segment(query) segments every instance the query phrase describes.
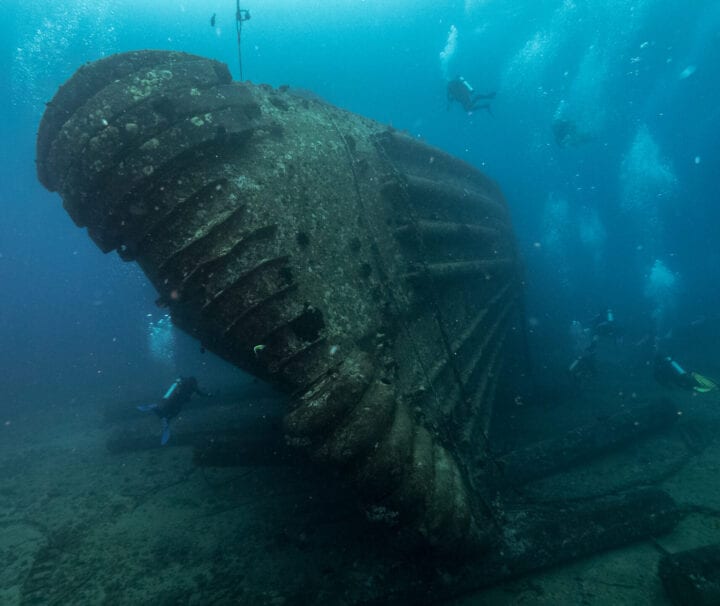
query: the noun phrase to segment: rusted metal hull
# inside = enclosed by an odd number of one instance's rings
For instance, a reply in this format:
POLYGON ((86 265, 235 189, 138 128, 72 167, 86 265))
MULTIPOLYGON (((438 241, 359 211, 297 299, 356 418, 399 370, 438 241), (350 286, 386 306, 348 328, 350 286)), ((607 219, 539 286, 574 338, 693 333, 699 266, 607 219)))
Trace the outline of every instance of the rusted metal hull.
POLYGON ((341 467, 374 512, 423 535, 432 544, 452 550, 484 548, 494 529, 484 502, 483 466, 487 463, 487 437, 498 382, 520 320, 520 269, 507 207, 497 186, 473 167, 419 141, 372 121, 284 89, 232 82, 226 65, 182 53, 146 51, 117 55, 82 67, 58 92, 45 113, 38 137, 38 176, 47 189, 59 192, 70 215, 105 252, 116 250, 124 259, 137 261, 157 289, 175 323, 223 358, 287 391, 291 404, 283 425, 288 442, 307 451, 314 460, 341 467))

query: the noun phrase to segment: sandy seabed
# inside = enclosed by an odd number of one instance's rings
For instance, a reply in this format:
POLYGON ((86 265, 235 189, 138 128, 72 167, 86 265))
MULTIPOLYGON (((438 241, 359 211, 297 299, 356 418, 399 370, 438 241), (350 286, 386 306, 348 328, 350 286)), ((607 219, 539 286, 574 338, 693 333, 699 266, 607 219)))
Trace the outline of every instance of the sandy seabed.
MULTIPOLYGON (((101 420, 101 404, 87 398, 85 403, 38 413, 30 404, 24 413, 10 414, 0 427, 0 605, 183 605, 232 604, 281 605, 354 604, 357 596, 382 593, 382 583, 397 573, 386 565, 402 566, 402 557, 387 558, 380 535, 361 518, 349 495, 306 466, 289 465, 203 469, 193 465, 191 448, 182 446, 111 455, 105 447, 109 429, 101 420)), ((720 488, 720 399, 715 393, 696 397, 674 394, 684 415, 673 434, 607 457, 582 472, 566 472, 553 480, 582 493, 583 485, 615 484, 623 474, 655 480, 681 504, 701 506, 706 512, 686 516, 671 534, 657 539, 663 548, 673 552, 720 541, 720 488), (673 460, 672 471, 653 465, 673 460)), ((647 540, 447 602, 456 605, 609 605, 660 606, 668 603, 657 575, 658 546, 647 540)), ((532 411, 524 417, 529 425, 535 413, 548 420, 564 411, 553 409, 532 411)), ((609 396, 585 391, 583 397, 615 405, 609 396)))

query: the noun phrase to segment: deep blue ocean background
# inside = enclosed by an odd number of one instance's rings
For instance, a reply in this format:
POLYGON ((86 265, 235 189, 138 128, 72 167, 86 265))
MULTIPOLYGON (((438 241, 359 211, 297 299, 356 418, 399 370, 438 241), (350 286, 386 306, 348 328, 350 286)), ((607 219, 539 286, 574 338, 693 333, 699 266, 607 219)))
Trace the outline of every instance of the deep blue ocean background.
MULTIPOLYGON (((248 1, 252 18, 243 28, 244 77, 253 81, 309 89, 337 105, 402 129, 470 162, 498 181, 508 199, 526 269, 528 314, 535 367, 553 372, 573 357, 569 327, 572 320, 586 322, 606 305, 612 307, 630 342, 652 333, 666 338, 693 367, 716 367, 720 295, 720 214, 718 179, 720 172, 720 4, 715 0, 472 0, 448 2, 394 0, 248 1), (446 107, 446 81, 461 73, 479 91, 497 91, 491 114, 446 107), (553 138, 552 123, 559 118, 571 120, 589 141, 561 148, 553 138)), ((101 253, 64 212, 59 197, 42 189, 34 171, 35 134, 45 104, 81 64, 118 52, 146 48, 182 50, 223 60, 238 74, 234 3, 229 0, 70 0, 39 4, 5 0, 0 5, 0 272, 0 412, 7 416, 26 406, 72 406, 74 401, 158 392, 178 373, 194 373, 211 384, 242 377, 163 323, 153 289, 135 266, 101 253)))

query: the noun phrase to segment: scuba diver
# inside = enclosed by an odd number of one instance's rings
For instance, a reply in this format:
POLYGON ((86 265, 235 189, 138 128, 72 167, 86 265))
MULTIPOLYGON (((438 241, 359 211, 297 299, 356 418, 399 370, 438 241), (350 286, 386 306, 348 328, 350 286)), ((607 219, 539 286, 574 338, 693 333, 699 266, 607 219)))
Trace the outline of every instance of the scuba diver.
POLYGON ((596 374, 596 359, 597 345, 602 337, 612 337, 619 338, 619 331, 615 321, 614 312, 608 307, 593 318, 590 329, 583 329, 579 322, 573 320, 572 331, 578 343, 589 338, 589 342, 581 351, 577 358, 568 366, 568 372, 574 377, 580 379, 588 378, 596 374))
POLYGON ((589 133, 581 130, 575 121, 561 118, 555 118, 552 123, 552 130, 555 141, 558 146, 562 148, 578 146, 593 140, 593 136, 589 133))
POLYGON ((577 119, 572 117, 572 111, 568 109, 568 105, 567 100, 561 100, 553 118, 551 127, 554 138, 557 145, 562 148, 573 147, 579 146, 590 141, 594 138, 591 132, 581 126, 577 119))
POLYGON ((474 88, 461 76, 459 76, 448 83, 447 88, 448 110, 450 109, 450 104, 454 101, 460 103, 466 112, 471 112, 480 109, 485 109, 492 115, 490 103, 481 103, 481 101, 494 99, 497 93, 493 92, 484 94, 475 93, 474 88))
POLYGON ((197 394, 208 398, 210 394, 202 392, 198 387, 197 381, 195 377, 180 377, 173 382, 159 402, 146 405, 137 406, 137 409, 143 412, 153 411, 161 420, 162 424, 161 445, 165 445, 168 441, 170 436, 170 420, 177 416, 181 412, 182 406, 188 402, 193 394, 197 394))
POLYGON ((688 391, 692 391, 698 393, 706 393, 712 391, 717 391, 720 387, 716 381, 693 371, 687 371, 675 360, 670 356, 662 352, 657 347, 653 363, 653 368, 655 379, 662 385, 666 387, 678 387, 688 391))
POLYGON ((619 330, 615 320, 614 312, 609 307, 593 317, 592 324, 591 323, 593 335, 605 337, 620 337, 619 330))
POLYGON ((568 371, 574 378, 583 379, 589 378, 595 376, 596 372, 596 351, 599 338, 596 334, 592 339, 590 343, 570 365, 568 371))

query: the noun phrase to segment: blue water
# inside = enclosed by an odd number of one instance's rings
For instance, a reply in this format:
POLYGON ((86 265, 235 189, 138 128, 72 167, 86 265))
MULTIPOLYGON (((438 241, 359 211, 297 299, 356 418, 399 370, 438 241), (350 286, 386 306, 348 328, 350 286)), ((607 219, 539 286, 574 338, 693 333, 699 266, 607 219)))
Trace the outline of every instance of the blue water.
MULTIPOLYGON (((243 75, 251 81, 308 88, 337 105, 408 131, 474 164, 500 183, 509 203, 525 265, 534 358, 542 363, 551 342, 572 347, 567 336, 571 320, 586 321, 605 306, 613 306, 619 321, 637 338, 649 332, 670 337, 692 326, 717 327, 720 274, 717 135, 720 128, 720 4, 712 0, 556 0, 435 2, 394 0, 300 2, 279 0, 247 4, 253 16, 243 29, 243 75), (461 74, 480 92, 497 91, 491 114, 481 110, 469 116, 457 106, 447 109, 446 80, 461 74), (588 140, 565 147, 556 144, 551 126, 558 117, 570 120, 588 140)), ((0 138, 3 150, 0 165, 0 384, 1 406, 17 406, 30 394, 71 401, 75 391, 121 392, 136 384, 163 385, 177 372, 204 366, 223 369, 185 336, 167 333, 153 291, 137 268, 100 252, 64 212, 59 197, 42 189, 34 172, 34 137, 45 103, 81 64, 113 53, 143 48, 175 49, 222 59, 238 75, 233 1, 70 0, 50 4, 3 0, 0 10, 0 138), (208 22, 217 13, 216 28, 208 22)), ((686 339, 684 353, 699 364, 712 353, 686 339)))

